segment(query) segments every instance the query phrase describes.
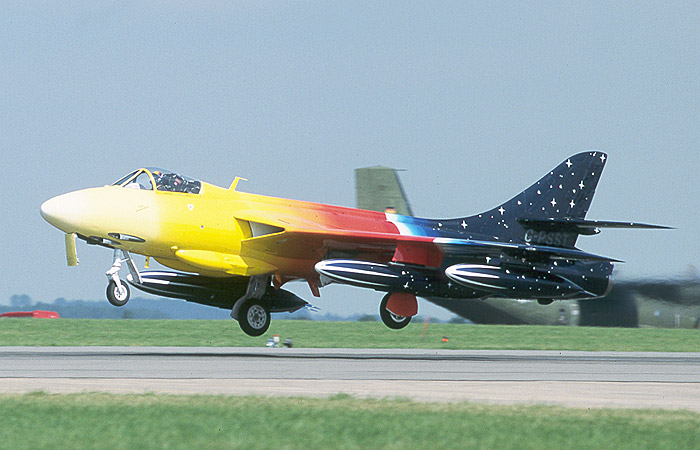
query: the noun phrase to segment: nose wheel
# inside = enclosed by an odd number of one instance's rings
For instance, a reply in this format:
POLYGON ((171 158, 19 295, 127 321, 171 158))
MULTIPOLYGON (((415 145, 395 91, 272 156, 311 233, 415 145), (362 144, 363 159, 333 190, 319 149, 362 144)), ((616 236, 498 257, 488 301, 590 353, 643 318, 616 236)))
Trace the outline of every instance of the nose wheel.
POLYGON ((119 307, 124 306, 128 301, 130 297, 130 289, 126 283, 119 283, 119 286, 114 280, 110 280, 110 281, 107 287, 106 294, 108 301, 113 305, 119 307))

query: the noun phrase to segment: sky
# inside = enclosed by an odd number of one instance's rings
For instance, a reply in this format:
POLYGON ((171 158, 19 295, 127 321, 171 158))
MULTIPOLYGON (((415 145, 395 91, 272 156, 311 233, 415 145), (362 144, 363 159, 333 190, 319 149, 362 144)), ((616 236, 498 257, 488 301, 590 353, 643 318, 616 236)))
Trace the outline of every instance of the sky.
MULTIPOLYGON (((0 261, 0 303, 7 303, 13 294, 27 294, 36 302, 58 298, 103 300, 111 251, 78 243, 80 267, 65 267, 63 235, 39 217, 40 203, 64 192, 109 184, 135 168, 159 165, 225 187, 237 176, 248 178, 238 189, 266 195, 354 206, 354 168, 381 164, 402 169, 401 178, 415 214, 425 217, 460 217, 487 210, 520 192, 570 155, 595 148, 610 155, 589 213, 589 219, 636 221, 674 226, 675 231, 611 230, 578 240, 581 249, 627 261, 615 267, 617 279, 682 277, 700 265, 700 182, 700 9, 690 2, 484 2, 280 1, 32 2, 9 0, 0 5, 0 150, 2 155, 0 261)), ((324 288, 316 300, 301 282, 292 289, 325 311, 339 314, 376 313, 381 293, 336 285, 324 288)), ((420 301, 421 314, 447 318, 450 314, 420 301)))

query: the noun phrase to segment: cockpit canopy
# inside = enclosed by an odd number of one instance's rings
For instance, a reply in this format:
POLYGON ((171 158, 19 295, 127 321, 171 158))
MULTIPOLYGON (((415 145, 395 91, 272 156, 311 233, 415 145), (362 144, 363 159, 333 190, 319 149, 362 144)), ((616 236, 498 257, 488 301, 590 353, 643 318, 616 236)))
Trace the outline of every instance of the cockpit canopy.
POLYGON ((201 182, 172 171, 158 168, 149 167, 140 169, 130 173, 113 184, 113 186, 120 186, 125 188, 129 188, 145 190, 154 190, 154 186, 157 191, 176 192, 194 194, 199 194, 202 186, 201 182))

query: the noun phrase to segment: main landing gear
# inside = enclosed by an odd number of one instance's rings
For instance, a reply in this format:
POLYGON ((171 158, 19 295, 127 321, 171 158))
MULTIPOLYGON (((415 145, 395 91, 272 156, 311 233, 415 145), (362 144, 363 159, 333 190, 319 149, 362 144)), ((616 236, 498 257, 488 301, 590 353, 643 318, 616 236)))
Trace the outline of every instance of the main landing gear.
MULTIPOLYGON (((387 293, 382 299, 379 310, 382 322, 388 327, 392 329, 401 329, 405 327, 410 323, 412 316, 403 316, 395 313, 386 308, 391 297, 399 294, 387 293)), ((402 302, 411 302, 410 297, 405 300, 401 299, 402 302)), ((415 296, 413 296, 411 301, 415 302, 415 296)))
POLYGON ((113 305, 119 307, 124 306, 128 301, 130 297, 130 290, 127 284, 121 281, 119 274, 122 263, 126 263, 131 277, 141 283, 141 277, 128 251, 115 249, 113 263, 106 275, 109 281, 106 292, 108 301, 113 305))
POLYGON ((249 298, 244 301, 239 309, 238 318, 239 325, 244 332, 251 336, 260 336, 266 332, 270 325, 271 317, 269 309, 262 305, 259 299, 249 298))
POLYGON ((231 313, 231 317, 238 321, 239 325, 244 332, 251 336, 261 336, 268 330, 271 320, 271 313, 286 312, 293 312, 305 307, 311 311, 317 311, 318 309, 292 293, 283 289, 272 287, 270 275, 250 276, 245 294, 235 301, 231 313))
POLYGON ((263 299, 270 285, 270 275, 263 276, 252 276, 249 281, 248 287, 246 293, 236 301, 232 309, 231 317, 238 321, 241 328, 245 333, 251 336, 259 336, 265 333, 269 328, 271 319, 270 310, 263 299))

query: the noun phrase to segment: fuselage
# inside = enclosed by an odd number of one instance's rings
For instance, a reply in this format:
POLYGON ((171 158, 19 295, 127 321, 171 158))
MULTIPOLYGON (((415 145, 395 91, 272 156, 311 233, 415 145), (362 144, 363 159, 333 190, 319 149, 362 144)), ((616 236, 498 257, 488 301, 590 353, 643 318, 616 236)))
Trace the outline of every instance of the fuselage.
POLYGON ((220 187, 168 173, 185 181, 176 185, 164 183, 161 171, 142 169, 109 186, 80 190, 50 199, 42 205, 41 211, 46 220, 66 233, 74 233, 87 242, 152 257, 162 264, 175 270, 214 277, 273 275, 279 285, 294 279, 304 279, 313 285, 323 273, 332 279, 336 274, 354 272, 355 281, 343 275, 335 277, 336 281, 388 291, 408 291, 417 295, 459 298, 476 298, 489 296, 543 298, 589 298, 604 295, 613 266, 609 262, 551 261, 521 261, 511 253, 493 254, 493 243, 527 244, 527 230, 514 222, 507 228, 511 234, 507 240, 497 234, 506 224, 497 213, 489 218, 478 216, 462 219, 434 220, 246 193, 220 187), (372 269, 389 274, 396 272, 395 282, 382 285, 365 277, 363 262, 391 265, 372 269), (477 248, 451 255, 435 243, 439 240, 449 246, 449 241, 486 244, 484 252, 477 248), (333 264, 344 258, 356 261, 357 267, 333 264), (329 259, 325 266, 316 264, 329 259))
POLYGON ((309 304, 281 286, 294 279, 306 280, 313 295, 319 296, 319 288, 332 281, 387 292, 380 303, 380 316, 386 325, 397 330, 406 326, 418 310, 416 297, 459 299, 497 297, 509 299, 534 299, 544 304, 557 300, 598 298, 605 295, 610 287, 614 259, 589 253, 576 248, 578 236, 598 234, 600 228, 665 228, 658 226, 628 222, 590 221, 585 218, 606 158, 604 153, 590 151, 571 156, 517 196, 483 213, 461 218, 436 220, 237 192, 237 178, 227 190, 164 169, 144 168, 132 172, 110 186, 82 190, 55 197, 42 204, 41 214, 48 222, 65 232, 67 264, 77 265, 76 236, 90 243, 114 249, 113 263, 108 272, 107 298, 114 306, 123 306, 129 299, 128 286, 118 276, 124 262, 129 270, 129 284, 147 292, 229 309, 246 334, 258 336, 268 330, 270 312, 294 311, 309 304), (178 272, 156 271, 139 272, 130 253, 151 257, 178 272))
MULTIPOLYGON (((247 250, 240 245, 244 240, 298 230, 323 232, 330 229, 349 236, 367 234, 400 234, 397 226, 387 219, 387 214, 350 208, 250 194, 202 183, 201 193, 197 194, 151 190, 131 189, 113 185, 76 191, 50 199, 42 205, 42 215, 49 222, 66 233, 75 233, 90 243, 96 243, 155 258, 163 264, 171 268, 213 276, 233 275, 216 268, 208 269, 199 265, 192 265, 177 255, 178 251, 193 251, 210 252, 225 255, 241 255, 262 260, 274 268, 275 273, 303 278, 317 277, 312 266, 325 256, 317 241, 308 246, 298 244, 290 245, 280 242, 270 248, 247 250), (280 228, 263 228, 271 223, 280 228)), ((358 246, 347 244, 348 250, 358 250, 358 246)), ((323 238, 320 243, 328 243, 329 239, 323 238)), ((253 272, 244 275, 257 275, 253 272)))

